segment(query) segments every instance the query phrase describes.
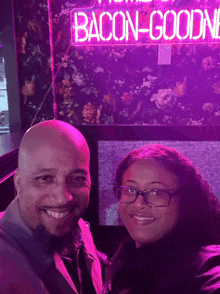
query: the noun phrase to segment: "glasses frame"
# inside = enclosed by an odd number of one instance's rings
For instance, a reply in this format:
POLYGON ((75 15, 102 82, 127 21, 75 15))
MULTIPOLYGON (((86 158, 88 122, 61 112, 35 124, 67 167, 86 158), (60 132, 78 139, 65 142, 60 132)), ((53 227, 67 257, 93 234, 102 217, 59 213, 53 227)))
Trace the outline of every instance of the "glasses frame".
POLYGON ((136 197, 134 201, 127 202, 121 201, 119 197, 117 195, 117 191, 122 188, 130 187, 132 186, 121 186, 117 188, 115 193, 117 198, 119 202, 124 203, 134 203, 137 199, 139 195, 142 195, 144 200, 146 204, 150 206, 161 207, 165 207, 169 206, 171 200, 173 196, 179 194, 181 190, 181 188, 174 192, 170 192, 162 189, 152 189, 143 191, 139 191, 135 189, 137 188, 131 187, 136 190, 136 197), (145 198, 146 193, 148 193, 154 191, 159 191, 157 190, 167 193, 169 196, 169 201, 167 205, 159 206, 152 204, 146 199, 145 198))

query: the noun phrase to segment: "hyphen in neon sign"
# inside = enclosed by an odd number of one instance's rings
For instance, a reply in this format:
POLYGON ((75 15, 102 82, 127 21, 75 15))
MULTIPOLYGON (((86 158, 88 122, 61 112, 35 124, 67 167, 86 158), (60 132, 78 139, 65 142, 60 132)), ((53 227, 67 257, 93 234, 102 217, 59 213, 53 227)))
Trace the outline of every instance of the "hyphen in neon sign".
MULTIPOLYGON (((72 43, 76 45, 120 45, 151 44, 174 43, 217 42, 220 38, 220 8, 208 9, 185 9, 179 10, 171 9, 151 10, 150 13, 141 9, 123 9, 119 9, 118 5, 115 10, 111 9, 107 11, 100 8, 95 10, 94 8, 80 9, 74 9, 71 13, 71 27, 72 43)), ((151 2, 150 0, 140 1, 138 2, 151 2)), ((116 2, 122 2, 122 0, 112 0, 116 2)), ((125 0, 126 4, 129 1, 125 0)))

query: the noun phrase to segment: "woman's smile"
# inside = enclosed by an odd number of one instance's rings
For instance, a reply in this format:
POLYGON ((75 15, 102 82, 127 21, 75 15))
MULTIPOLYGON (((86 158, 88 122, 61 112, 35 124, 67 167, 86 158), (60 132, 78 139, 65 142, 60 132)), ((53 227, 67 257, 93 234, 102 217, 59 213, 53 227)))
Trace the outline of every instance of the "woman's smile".
MULTIPOLYGON (((179 200, 178 195, 174 196, 166 207, 159 207, 147 204, 142 195, 138 195, 137 199, 132 203, 119 202, 119 210, 120 216, 130 235, 135 240, 137 248, 141 245, 154 242, 165 236, 167 234, 176 226, 179 216, 179 200)), ((122 181, 122 186, 132 186, 138 191, 144 191, 152 189, 160 189, 171 192, 178 189, 178 180, 175 174, 172 173, 167 170, 161 165, 155 161, 150 159, 142 159, 133 163, 124 173, 122 181)))

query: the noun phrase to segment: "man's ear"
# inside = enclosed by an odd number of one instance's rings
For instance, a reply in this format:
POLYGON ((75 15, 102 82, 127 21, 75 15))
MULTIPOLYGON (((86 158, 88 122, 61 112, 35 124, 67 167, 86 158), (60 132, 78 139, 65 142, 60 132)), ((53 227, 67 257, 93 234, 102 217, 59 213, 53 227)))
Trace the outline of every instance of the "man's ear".
POLYGON ((17 195, 19 195, 20 188, 20 184, 21 180, 19 173, 19 172, 18 168, 15 172, 14 177, 13 176, 15 189, 17 191, 17 195))

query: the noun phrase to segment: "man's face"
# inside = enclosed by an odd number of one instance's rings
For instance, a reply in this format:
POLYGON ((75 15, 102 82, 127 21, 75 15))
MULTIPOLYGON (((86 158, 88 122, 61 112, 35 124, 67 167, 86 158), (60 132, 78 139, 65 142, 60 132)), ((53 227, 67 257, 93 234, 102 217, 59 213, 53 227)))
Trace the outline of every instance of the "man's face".
POLYGON ((86 210, 88 205, 91 185, 89 167, 89 154, 76 149, 75 147, 69 148, 45 145, 30 153, 26 152, 23 156, 22 166, 19 171, 15 174, 15 186, 17 190, 19 199, 19 205, 22 219, 28 227, 33 230, 42 225, 50 235, 57 236, 62 236, 70 232, 77 226, 78 220, 82 217, 86 210))

